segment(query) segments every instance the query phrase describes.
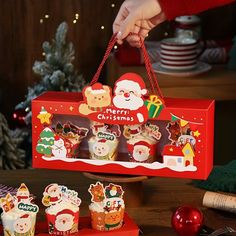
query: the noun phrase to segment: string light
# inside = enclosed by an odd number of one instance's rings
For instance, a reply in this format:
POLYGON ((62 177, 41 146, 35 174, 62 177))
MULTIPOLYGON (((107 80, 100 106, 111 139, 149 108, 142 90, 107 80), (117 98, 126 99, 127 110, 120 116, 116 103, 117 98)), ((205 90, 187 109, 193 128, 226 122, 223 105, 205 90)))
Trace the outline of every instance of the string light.
POLYGON ((115 6, 114 2, 113 4, 112 2, 111 7, 114 8, 115 6))
POLYGON ((49 15, 47 14, 46 13, 44 17, 47 19, 49 18, 49 15))
POLYGON ((73 23, 76 24, 77 22, 76 18, 74 21, 73 19, 73 23))
POLYGON ((44 51, 42 54, 44 57, 46 55, 44 51))
POLYGON ((75 19, 79 19, 79 14, 77 12, 75 15, 75 19))
POLYGON ((101 29, 102 30, 106 29, 105 28, 102 24, 101 29))
POLYGON ((116 44, 114 47, 115 51, 118 47, 116 44))
POLYGON ((40 24, 42 24, 43 23, 43 19, 40 19, 40 24))

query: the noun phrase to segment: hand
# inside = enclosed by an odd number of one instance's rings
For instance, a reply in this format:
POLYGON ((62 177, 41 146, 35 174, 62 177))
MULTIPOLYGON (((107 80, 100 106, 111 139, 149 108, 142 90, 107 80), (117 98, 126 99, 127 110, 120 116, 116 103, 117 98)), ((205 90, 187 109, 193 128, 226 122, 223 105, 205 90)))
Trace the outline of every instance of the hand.
POLYGON ((129 42, 131 46, 140 47, 140 40, 139 36, 144 40, 148 35, 149 31, 156 26, 166 20, 165 14, 162 12, 161 7, 158 0, 125 0, 121 7, 115 20, 113 24, 113 32, 118 33, 117 36, 118 40, 116 41, 120 44, 122 44, 125 37, 127 37, 127 41, 129 42), (140 35, 132 35, 128 36, 130 32, 140 35))

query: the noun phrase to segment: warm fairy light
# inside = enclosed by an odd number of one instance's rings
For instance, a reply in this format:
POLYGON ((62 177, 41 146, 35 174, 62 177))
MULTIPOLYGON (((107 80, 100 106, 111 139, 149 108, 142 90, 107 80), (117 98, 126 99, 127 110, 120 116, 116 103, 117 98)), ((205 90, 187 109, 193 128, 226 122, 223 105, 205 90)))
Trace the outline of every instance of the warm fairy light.
POLYGON ((112 2, 111 7, 114 8, 115 6, 114 2, 113 4, 112 2))
POLYGON ((168 32, 166 32, 165 31, 164 36, 168 36, 168 32))
POLYGON ((73 23, 76 24, 77 22, 76 18, 74 21, 73 19, 73 23))
POLYGON ((41 54, 44 56, 47 54, 44 52, 41 54))
POLYGON ((114 47, 115 51, 118 47, 116 44, 114 47))
POLYGON ((47 14, 46 13, 44 17, 47 19, 49 18, 49 15, 47 14))
POLYGON ((79 19, 79 14, 77 12, 75 15, 76 20, 77 19, 79 19))
POLYGON ((104 30, 106 28, 103 26, 101 26, 101 29, 104 30))
POLYGON ((40 24, 42 24, 43 23, 43 19, 40 19, 40 24))

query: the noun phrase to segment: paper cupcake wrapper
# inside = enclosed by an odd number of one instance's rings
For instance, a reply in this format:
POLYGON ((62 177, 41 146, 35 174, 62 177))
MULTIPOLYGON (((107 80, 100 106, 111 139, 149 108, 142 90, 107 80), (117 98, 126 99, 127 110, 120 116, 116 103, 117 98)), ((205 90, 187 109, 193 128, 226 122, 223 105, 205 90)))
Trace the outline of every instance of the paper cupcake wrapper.
POLYGON ((157 157, 157 143, 153 144, 150 144, 149 146, 150 150, 150 154, 147 159, 143 161, 142 160, 138 161, 136 157, 135 159, 133 155, 133 150, 135 145, 127 143, 127 146, 128 154, 130 158, 130 162, 145 163, 152 163, 156 161, 157 157))
POLYGON ((121 228, 123 224, 124 214, 124 208, 122 208, 118 211, 106 212, 98 212, 90 210, 91 220, 91 225, 93 229, 100 231, 108 231, 115 230, 121 228))
POLYGON ((36 216, 36 214, 31 214, 27 217, 23 217, 27 214, 23 212, 22 214, 21 212, 17 218, 13 218, 11 219, 3 217, 3 213, 1 216, 2 221, 3 229, 4 236, 34 236, 35 232, 36 216))
POLYGON ((79 211, 73 213, 73 222, 69 222, 65 223, 64 224, 63 219, 57 219, 59 218, 55 215, 52 215, 46 212, 46 216, 48 224, 48 230, 49 234, 54 235, 69 235, 78 232, 79 218, 79 211))

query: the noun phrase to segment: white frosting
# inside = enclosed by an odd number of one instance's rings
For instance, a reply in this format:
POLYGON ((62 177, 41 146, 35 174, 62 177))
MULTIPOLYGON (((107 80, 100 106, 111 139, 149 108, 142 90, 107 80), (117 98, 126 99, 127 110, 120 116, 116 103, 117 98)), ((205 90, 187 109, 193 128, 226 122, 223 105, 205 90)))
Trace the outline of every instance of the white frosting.
POLYGON ((139 135, 135 136, 135 137, 128 140, 127 139, 127 143, 132 144, 132 145, 140 141, 144 141, 151 145, 154 144, 158 143, 157 142, 156 140, 150 137, 149 139, 149 137, 145 137, 141 135, 139 135))
POLYGON ((89 206, 89 210, 91 211, 98 212, 104 212, 104 203, 102 202, 98 203, 94 202, 93 204, 92 202, 89 206))
POLYGON ((59 212, 65 209, 69 209, 74 212, 75 212, 79 211, 79 207, 69 202, 63 200, 63 201, 60 202, 54 205, 52 205, 45 210, 45 212, 51 215, 55 215, 59 212))

